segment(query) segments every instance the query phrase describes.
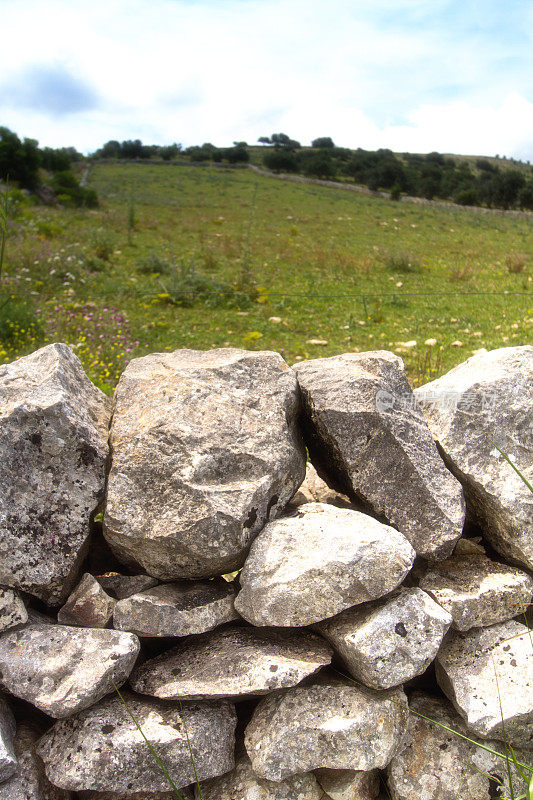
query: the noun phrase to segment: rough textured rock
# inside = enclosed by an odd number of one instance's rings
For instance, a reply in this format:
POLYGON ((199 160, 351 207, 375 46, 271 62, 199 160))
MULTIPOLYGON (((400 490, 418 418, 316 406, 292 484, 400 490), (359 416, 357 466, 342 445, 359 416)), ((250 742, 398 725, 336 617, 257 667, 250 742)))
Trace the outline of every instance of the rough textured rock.
POLYGON ((330 642, 343 659, 354 677, 371 688, 384 689, 399 685, 423 673, 434 659, 445 635, 452 622, 452 616, 419 588, 403 589, 396 597, 349 609, 334 617, 318 624, 317 628, 330 642))
POLYGON ((104 534, 117 556, 126 563, 137 564, 153 576, 168 580, 219 575, 242 567, 250 543, 268 519, 278 517, 305 477, 305 454, 296 425, 300 397, 294 373, 277 353, 227 349, 203 352, 184 350, 133 359, 121 377, 115 395, 115 408, 111 433, 112 464, 108 484, 104 534))
POLYGON ((4 588, 0 587, 0 632, 24 623, 28 620, 28 615, 24 603, 17 593, 11 589, 4 588))
MULTIPOLYGON (((41 738, 37 750, 44 762, 48 777, 55 785, 72 790, 87 790, 123 792, 134 791, 166 791, 169 785, 119 697, 107 699, 69 719, 60 721, 41 738), (76 752, 76 758, 66 758, 76 752)), ((227 702, 211 703, 184 703, 181 710, 177 706, 150 699, 137 697, 127 693, 125 700, 132 714, 157 752, 177 787, 188 786, 195 780, 192 759, 200 781, 231 771, 234 765, 234 734, 236 722, 234 707, 227 702)))
POLYGON ((67 345, 53 344, 10 364, 0 366, 0 484, 3 488, 0 500, 0 584, 25 590, 53 605, 62 604, 74 582, 88 541, 90 516, 103 497, 107 448, 107 432, 110 412, 108 399, 87 378, 79 360, 67 345))
MULTIPOLYGON (((445 725, 463 736, 475 738, 451 706, 443 700, 418 694, 412 700, 410 706, 413 712, 409 717, 408 730, 408 746, 393 758, 387 770, 389 788, 392 800, 480 800, 508 796, 507 766, 505 761, 470 743, 439 726, 445 725), (414 711, 425 716, 428 720, 418 717, 414 711), (488 775, 494 776, 492 782, 488 775), (502 785, 506 787, 502 793, 502 785)), ((481 744, 502 753, 502 743, 482 740, 481 744)), ((517 771, 513 769, 514 789, 521 785, 517 771)))
POLYGON ((533 749, 533 651, 530 632, 525 626, 514 621, 509 621, 486 628, 477 628, 465 633, 451 632, 445 641, 436 660, 436 675, 440 686, 466 721, 469 728, 482 736, 504 740, 504 734, 513 746, 533 749))
POLYGON ((398 586, 411 568, 415 555, 414 550, 402 534, 365 514, 324 504, 315 503, 302 506, 291 516, 269 523, 254 542, 240 576, 242 589, 235 602, 236 610, 254 625, 304 626, 332 616, 349 607, 384 595, 398 586))
POLYGON ((252 768, 250 759, 243 753, 237 760, 234 770, 224 775, 201 784, 201 795, 196 787, 196 800, 253 800, 323 800, 323 793, 314 775, 310 773, 301 774, 290 777, 284 781, 276 782, 263 779, 255 775, 252 768))
POLYGON ((531 422, 531 410, 533 403, 533 346, 500 349, 475 355, 439 379, 419 388, 415 393, 432 432, 450 468, 463 484, 469 508, 479 520, 484 534, 495 549, 512 562, 533 569, 533 495, 515 471, 495 447, 494 443, 511 459, 529 481, 533 483, 533 426, 531 422))
POLYGON ((315 772, 316 777, 327 797, 333 800, 375 800, 379 794, 379 774, 377 770, 364 771, 320 769, 315 772))
POLYGON ((108 693, 114 691, 113 681, 120 686, 129 675, 139 652, 139 640, 135 635, 116 631, 73 627, 36 622, 0 635, 0 684, 14 695, 28 701, 52 717, 59 718, 65 717, 91 705, 108 693))
POLYGON ((246 730, 245 743, 254 771, 258 776, 277 781, 283 780, 291 775, 319 768, 367 770, 385 767, 402 743, 407 720, 406 697, 399 688, 380 693, 339 680, 320 680, 311 685, 293 688, 269 695, 260 701, 246 730))
POLYGON ((71 793, 53 786, 47 779, 42 762, 35 752, 35 741, 37 737, 34 731, 23 725, 19 725, 15 741, 15 747, 18 763, 15 773, 6 781, 0 784, 0 800, 71 800, 71 793))
POLYGON ((521 570, 493 561, 482 555, 453 556, 445 562, 432 566, 420 582, 420 588, 427 592, 435 601, 452 614, 454 628, 465 631, 473 627, 484 627, 508 620, 525 612, 533 594, 533 578, 521 570))
MULTIPOLYGON (((126 793, 118 792, 106 792, 82 791, 77 793, 80 800, 176 800, 176 796, 173 791, 169 792, 133 792, 131 791, 126 793)), ((182 800, 194 800, 194 793, 193 789, 187 787, 179 789, 182 800)))
POLYGON ((448 558, 462 532, 465 510, 461 486, 446 468, 438 452, 407 380, 401 359, 385 350, 367 353, 349 353, 324 359, 302 362, 294 367, 301 388, 304 408, 304 429, 312 461, 343 491, 361 498, 405 535, 419 555, 431 560, 448 558))
POLYGON ((116 573, 107 573, 106 575, 97 575, 97 580, 104 590, 113 597, 120 600, 151 588, 157 585, 158 581, 150 576, 142 574, 130 576, 116 573))
MULTIPOLYGON (((17 768, 17 761, 14 749, 14 738, 16 730, 15 720, 9 707, 6 701, 0 695, 0 784, 14 774, 17 768)), ((0 787, 0 797, 2 791, 0 787)))
POLYGON ((191 699, 231 697, 265 694, 274 690, 293 686, 331 661, 332 651, 320 637, 306 632, 280 630, 261 630, 249 627, 231 626, 200 637, 192 637, 177 647, 143 664, 132 677, 131 683, 135 691, 161 698, 191 699))
POLYGON ((327 503, 342 507, 350 507, 351 503, 348 497, 330 488, 327 484, 318 474, 314 466, 309 461, 306 466, 306 477, 296 493, 291 500, 290 507, 296 507, 308 503, 316 502, 327 503))
POLYGON ((95 578, 89 573, 85 573, 77 587, 71 594, 66 603, 58 612, 58 621, 63 624, 99 628, 105 628, 112 616, 116 601, 107 594, 95 578))
POLYGON ((197 583, 184 581, 156 586, 117 602, 114 612, 113 623, 116 629, 133 631, 141 636, 184 636, 206 632, 222 624, 240 618, 234 608, 235 592, 235 585, 221 578, 197 583))

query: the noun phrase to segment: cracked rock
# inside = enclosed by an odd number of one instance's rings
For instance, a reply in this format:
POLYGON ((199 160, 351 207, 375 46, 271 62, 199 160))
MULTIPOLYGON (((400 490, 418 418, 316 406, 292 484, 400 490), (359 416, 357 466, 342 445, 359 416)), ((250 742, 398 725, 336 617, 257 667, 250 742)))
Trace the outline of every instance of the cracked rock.
POLYGON ((405 537, 396 530, 360 512, 317 503, 301 505, 293 515, 269 523, 254 542, 240 576, 241 590, 235 602, 236 610, 252 624, 260 626, 304 626, 330 617, 351 606, 381 597, 397 587, 409 572, 415 557, 415 552, 405 537))
MULTIPOLYGON (((130 791, 151 792, 167 791, 168 783, 119 697, 104 700, 74 717, 58 722, 40 739, 38 752, 44 762, 48 778, 59 787, 76 791, 89 790, 126 793, 130 791), (67 757, 76 752, 76 759, 67 757)), ((231 770, 234 766, 234 756, 236 716, 233 705, 227 702, 184 703, 182 707, 126 693, 124 698, 131 713, 158 754, 177 787, 189 786, 195 779, 194 764, 199 780, 205 780, 231 770)))
MULTIPOLYGON (((17 768, 17 761, 14 748, 14 739, 16 728, 14 717, 6 701, 0 695, 0 783, 11 777, 17 768)), ((2 790, 0 786, 0 797, 2 790)))
POLYGON ((351 503, 348 497, 330 488, 327 484, 318 474, 314 466, 309 461, 306 466, 306 475, 304 480, 297 492, 291 500, 290 507, 296 507, 308 503, 316 502, 327 503, 341 507, 350 507, 351 503))
POLYGON ((35 622, 13 631, 8 631, 0 636, 0 684, 14 695, 31 703, 52 717, 61 718, 68 716, 95 703, 106 694, 114 691, 113 682, 120 686, 129 675, 135 663, 140 647, 138 638, 130 633, 90 628, 79 628, 35 622))
POLYGON ((103 532, 118 558, 127 564, 140 566, 153 576, 166 580, 215 576, 241 568, 250 544, 267 520, 278 517, 305 477, 305 453, 297 428, 299 393, 294 373, 277 353, 223 349, 207 351, 180 350, 133 359, 122 374, 116 392, 111 437, 112 462, 108 485, 103 532))
POLYGON ((305 437, 313 463, 343 492, 361 499, 405 535, 420 556, 430 560, 441 560, 449 556, 462 531, 465 514, 465 505, 461 487, 442 461, 406 377, 402 360, 391 352, 378 351, 365 353, 351 353, 299 363, 294 367, 301 388, 304 411, 303 422, 305 437))
MULTIPOLYGON (((176 800, 176 795, 173 791, 167 792, 140 792, 130 791, 126 793, 118 792, 106 792, 82 791, 77 793, 80 800, 176 800)), ((192 788, 187 787, 183 787, 179 789, 182 800, 194 800, 194 792, 192 788)))
POLYGON ((16 592, 10 589, 0 587, 0 632, 25 623, 29 617, 25 606, 22 600, 16 592))
POLYGON ((142 574, 130 576, 116 573, 107 573, 104 575, 98 575, 96 579, 106 592, 116 599, 121 600, 156 586, 158 581, 150 576, 142 574))
POLYGON ((330 642, 345 662, 352 676, 371 688, 384 689, 399 685, 424 672, 436 656, 444 636, 452 622, 452 616, 420 589, 402 589, 399 595, 385 600, 349 609, 334 617, 318 624, 317 628, 330 642))
POLYGON ((278 689, 293 686, 331 661, 332 651, 321 638, 308 632, 279 630, 265 630, 246 627, 231 626, 200 637, 192 637, 177 647, 143 664, 132 676, 131 684, 137 692, 162 698, 183 699, 214 699, 224 697, 240 697, 259 695, 278 689))
POLYGON ((18 760, 15 772, 9 779, 0 784, 0 800, 71 800, 72 794, 52 785, 47 779, 41 759, 36 755, 35 748, 36 733, 28 726, 23 724, 18 726, 15 742, 15 750, 18 760))
POLYGON ((77 587, 69 597, 66 603, 58 612, 58 622, 69 625, 98 628, 105 628, 112 616, 116 601, 107 594, 96 579, 89 573, 85 573, 77 587))
POLYGON ((198 634, 211 630, 220 625, 240 618, 234 607, 236 586, 220 577, 210 581, 184 581, 156 586, 119 601, 114 609, 113 624, 116 629, 133 631, 140 636, 158 637, 186 636, 190 634, 198 634))
POLYGON ((65 344, 52 344, 14 362, 0 367, 0 483, 2 490, 0 501, 0 584, 21 589, 53 605, 61 605, 74 583, 89 539, 91 515, 103 498, 107 449, 107 432, 110 413, 108 398, 87 379, 79 360, 65 344))
POLYGON ((377 800, 379 793, 380 783, 378 770, 363 771, 322 769, 315 772, 316 777, 327 797, 333 800, 377 800))
POLYGON ((440 378, 417 389, 415 393, 424 413, 433 436, 437 442, 449 467, 462 483, 470 510, 480 523, 484 534, 496 551, 513 563, 533 569, 533 494, 495 446, 505 453, 529 481, 533 483, 533 428, 531 410, 533 403, 533 346, 521 346, 499 349, 475 355, 440 378))

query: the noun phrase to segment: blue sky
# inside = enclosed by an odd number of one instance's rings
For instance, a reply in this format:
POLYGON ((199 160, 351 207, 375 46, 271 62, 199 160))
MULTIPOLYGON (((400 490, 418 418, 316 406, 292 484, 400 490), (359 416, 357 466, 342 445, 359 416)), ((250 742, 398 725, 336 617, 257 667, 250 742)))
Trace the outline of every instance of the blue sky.
POLYGON ((533 3, 522 0, 354 0, 199 0, 91 0, 2 0, 2 46, 0 50, 0 124, 52 146, 73 145, 87 153, 110 139, 141 138, 144 142, 194 144, 210 141, 221 146, 282 131, 305 144, 317 136, 331 136, 338 145, 369 148, 388 147, 397 151, 497 154, 533 160, 533 3))

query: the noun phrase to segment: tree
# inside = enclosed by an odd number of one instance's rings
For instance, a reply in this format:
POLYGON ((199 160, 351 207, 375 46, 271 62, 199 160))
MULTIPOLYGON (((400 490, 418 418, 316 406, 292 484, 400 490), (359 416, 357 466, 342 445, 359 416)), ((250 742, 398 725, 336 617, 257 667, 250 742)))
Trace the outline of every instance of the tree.
POLYGON ((276 149, 280 149, 295 150, 301 148, 300 142, 292 139, 287 135, 283 133, 273 133, 270 138, 276 149))
POLYGON ((299 172, 299 163, 297 155, 293 152, 282 149, 267 151, 263 158, 263 163, 267 168, 276 172, 299 172))
POLYGON ((335 147, 333 140, 329 137, 320 137, 313 140, 311 144, 312 148, 323 149, 331 149, 335 147))
POLYGON ((40 163, 40 156, 37 140, 25 138, 22 142, 17 135, 6 127, 0 127, 0 178, 4 180, 8 179, 15 181, 23 188, 31 190, 35 189, 38 183, 38 170, 40 163))

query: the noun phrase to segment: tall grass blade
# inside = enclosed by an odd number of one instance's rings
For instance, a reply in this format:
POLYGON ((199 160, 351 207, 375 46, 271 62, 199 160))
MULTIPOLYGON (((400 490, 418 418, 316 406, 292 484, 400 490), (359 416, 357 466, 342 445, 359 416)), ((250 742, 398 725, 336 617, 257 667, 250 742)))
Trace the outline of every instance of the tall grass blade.
POLYGON ((491 439, 490 440, 491 442, 496 449, 502 456, 504 459, 512 468, 518 475, 532 493, 533 493, 533 485, 529 482, 525 476, 516 466, 506 453, 491 439))

